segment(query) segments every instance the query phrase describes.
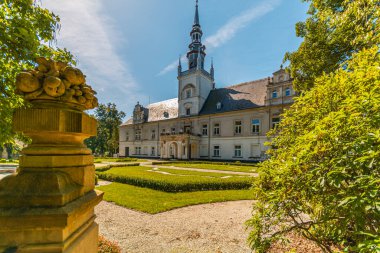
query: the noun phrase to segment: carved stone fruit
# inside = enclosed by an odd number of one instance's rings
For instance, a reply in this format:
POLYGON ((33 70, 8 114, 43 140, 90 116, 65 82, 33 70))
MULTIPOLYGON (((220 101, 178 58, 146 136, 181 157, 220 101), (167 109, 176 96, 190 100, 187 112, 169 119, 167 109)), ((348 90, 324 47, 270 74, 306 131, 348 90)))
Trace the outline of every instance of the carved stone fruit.
POLYGON ((65 86, 58 77, 49 76, 45 78, 44 82, 43 87, 46 93, 47 94, 52 97, 58 97, 64 94, 65 92, 65 86))
POLYGON ((82 91, 80 90, 76 90, 75 92, 75 96, 82 96, 82 91))
POLYGON ((18 74, 16 78, 16 86, 20 91, 25 92, 33 92, 39 89, 41 86, 37 77, 33 76, 31 73, 27 72, 22 72, 18 74))
POLYGON ((66 89, 69 89, 71 87, 71 83, 65 79, 62 79, 62 81, 64 84, 66 89))
POLYGON ((30 99, 34 99, 41 95, 44 90, 45 89, 42 88, 38 89, 38 90, 31 93, 29 93, 25 95, 25 99, 29 100, 30 99))
POLYGON ((83 74, 79 69, 72 67, 69 66, 64 69, 63 76, 71 83, 75 85, 79 85, 84 83, 85 81, 85 79, 83 74))
POLYGON ((86 100, 83 96, 79 96, 77 99, 80 104, 83 104, 87 101, 86 100))
POLYGON ((58 71, 62 71, 67 67, 67 63, 62 62, 58 62, 56 63, 57 69, 58 71))

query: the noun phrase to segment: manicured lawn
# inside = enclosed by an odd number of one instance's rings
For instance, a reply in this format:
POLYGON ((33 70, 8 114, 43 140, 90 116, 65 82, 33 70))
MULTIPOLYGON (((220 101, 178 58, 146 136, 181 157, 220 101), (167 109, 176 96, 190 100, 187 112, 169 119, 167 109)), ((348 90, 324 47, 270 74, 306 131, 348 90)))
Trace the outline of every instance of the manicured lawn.
POLYGON ((226 174, 201 172, 172 170, 168 169, 162 169, 161 171, 167 172, 173 174, 162 174, 151 170, 154 170, 149 167, 137 166, 130 166, 126 167, 118 167, 112 168, 106 171, 97 173, 100 179, 143 187, 149 188, 162 191, 171 192, 197 191, 216 190, 248 189, 251 186, 253 178, 252 177, 231 175, 226 174))
POLYGON ((213 170, 231 171, 242 172, 248 172, 255 173, 257 168, 254 164, 250 165, 243 165, 223 164, 204 163, 192 162, 177 162, 173 163, 167 163, 160 165, 163 166, 172 166, 188 168, 208 169, 213 170))
POLYGON ((166 211, 177 208, 191 205, 209 203, 239 200, 246 200, 253 199, 253 194, 251 190, 234 190, 212 191, 185 192, 183 193, 171 193, 133 186, 131 185, 117 183, 113 183, 109 185, 96 187, 101 191, 105 192, 104 196, 104 200, 132 209, 153 214, 166 211))
POLYGON ((191 175, 207 177, 217 177, 215 178, 228 177, 234 176, 236 177, 237 175, 222 173, 210 172, 196 171, 184 170, 180 170, 168 168, 149 168, 152 170, 157 172, 155 173, 164 172, 169 173, 174 175, 191 176, 191 175))

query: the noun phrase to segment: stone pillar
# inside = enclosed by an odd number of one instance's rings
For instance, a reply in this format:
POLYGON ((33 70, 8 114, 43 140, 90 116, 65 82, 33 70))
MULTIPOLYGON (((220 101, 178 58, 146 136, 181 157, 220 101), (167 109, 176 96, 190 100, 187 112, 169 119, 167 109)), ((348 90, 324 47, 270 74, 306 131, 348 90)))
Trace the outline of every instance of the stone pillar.
POLYGON ((50 99, 33 101, 30 108, 17 110, 14 115, 13 129, 17 132, 22 132, 32 139, 32 143, 27 147, 23 149, 17 174, 9 176, 0 181, 0 252, 4 252, 53 253, 58 252, 93 253, 97 252, 98 236, 98 226, 95 222, 94 207, 102 200, 102 193, 95 190, 95 169, 91 152, 83 143, 84 139, 96 135, 96 120, 83 112, 81 107, 74 103, 65 103, 50 99))

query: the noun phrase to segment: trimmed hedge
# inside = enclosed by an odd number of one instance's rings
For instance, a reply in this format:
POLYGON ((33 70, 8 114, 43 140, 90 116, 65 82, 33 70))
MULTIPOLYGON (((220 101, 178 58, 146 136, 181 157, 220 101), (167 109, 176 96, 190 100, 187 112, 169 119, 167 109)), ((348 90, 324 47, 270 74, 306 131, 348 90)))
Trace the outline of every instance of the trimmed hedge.
POLYGON ((115 168, 118 167, 123 167, 134 166, 138 166, 141 164, 137 163, 132 163, 130 164, 116 164, 106 165, 96 168, 95 169, 96 172, 103 172, 115 167, 115 168))
POLYGON ((184 192, 197 191, 220 190, 232 190, 249 189, 252 184, 252 178, 245 176, 234 176, 226 174, 229 178, 213 177, 211 172, 210 176, 192 175, 169 175, 148 171, 153 168, 137 166, 139 167, 135 167, 113 168, 103 172, 98 173, 99 178, 104 180, 116 182, 163 191, 168 192, 184 192))
POLYGON ((222 162, 204 161, 185 161, 181 160, 179 161, 162 161, 152 162, 152 165, 158 165, 177 164, 205 164, 220 165, 239 166, 249 166, 251 167, 255 165, 255 163, 243 163, 238 161, 236 162, 222 162))

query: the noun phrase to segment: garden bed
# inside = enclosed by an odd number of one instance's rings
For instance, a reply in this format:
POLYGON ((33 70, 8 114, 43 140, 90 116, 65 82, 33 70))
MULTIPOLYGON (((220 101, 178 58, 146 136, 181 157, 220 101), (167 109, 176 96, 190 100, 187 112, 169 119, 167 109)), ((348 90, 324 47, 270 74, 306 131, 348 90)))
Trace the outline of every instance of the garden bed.
POLYGON ((253 177, 204 172, 184 171, 166 169, 162 169, 154 171, 152 168, 139 166, 127 166, 129 167, 112 168, 105 171, 96 173, 100 179, 142 187, 144 187, 167 192, 184 192, 197 191, 220 190, 232 190, 249 189, 252 183, 253 177))

